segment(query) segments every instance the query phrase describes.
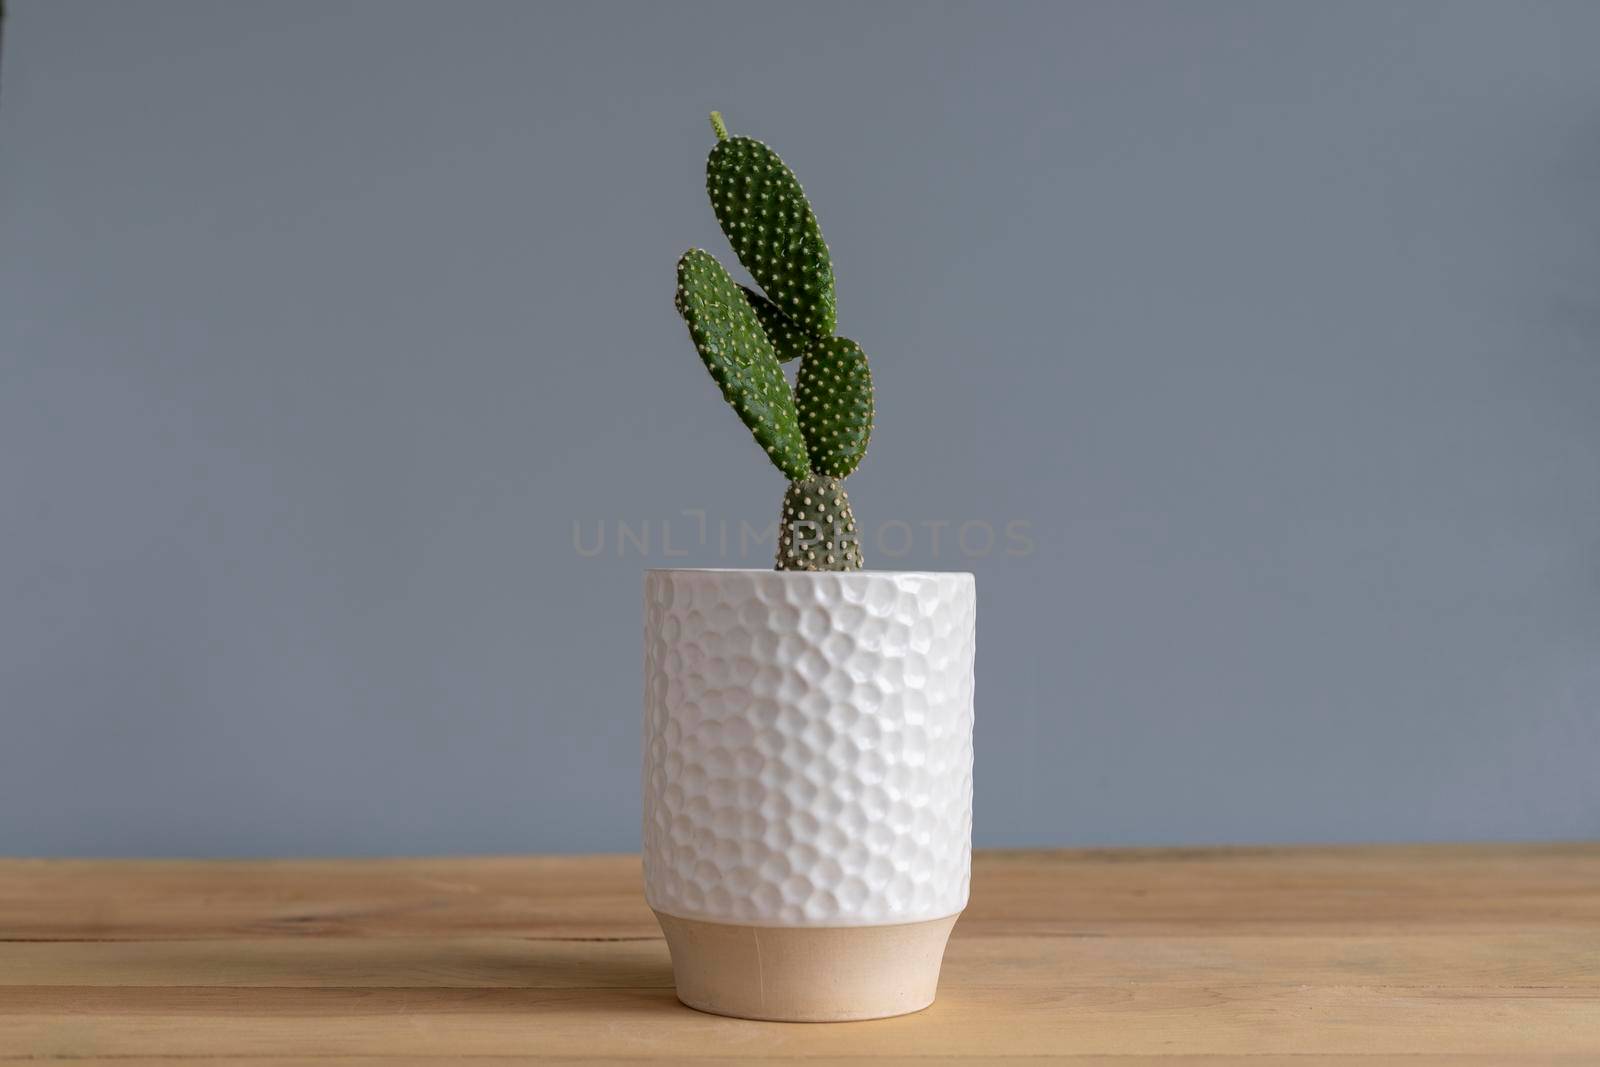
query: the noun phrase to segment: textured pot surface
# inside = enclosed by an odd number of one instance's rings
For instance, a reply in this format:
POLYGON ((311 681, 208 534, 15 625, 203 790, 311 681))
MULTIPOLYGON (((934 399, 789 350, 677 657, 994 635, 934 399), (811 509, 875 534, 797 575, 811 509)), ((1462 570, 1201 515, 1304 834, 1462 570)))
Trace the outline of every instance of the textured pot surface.
POLYGON ((970 573, 877 572, 809 573, 745 570, 659 570, 646 574, 643 867, 648 903, 660 913, 708 922, 773 927, 831 927, 906 924, 953 916, 967 904, 970 869, 975 585, 970 573))

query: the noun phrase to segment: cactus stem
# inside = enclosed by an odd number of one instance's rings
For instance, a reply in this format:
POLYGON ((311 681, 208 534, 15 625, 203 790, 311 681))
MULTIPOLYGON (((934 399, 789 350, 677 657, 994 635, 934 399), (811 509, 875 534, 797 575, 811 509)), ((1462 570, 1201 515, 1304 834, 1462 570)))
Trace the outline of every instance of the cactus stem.
POLYGON ((862 566, 860 539, 843 485, 837 478, 813 475, 790 483, 781 508, 775 566, 779 570, 834 571, 860 570, 862 566))
POLYGON ((725 123, 719 111, 710 111, 710 118, 711 123, 718 140, 723 141, 727 140, 729 135, 725 123))

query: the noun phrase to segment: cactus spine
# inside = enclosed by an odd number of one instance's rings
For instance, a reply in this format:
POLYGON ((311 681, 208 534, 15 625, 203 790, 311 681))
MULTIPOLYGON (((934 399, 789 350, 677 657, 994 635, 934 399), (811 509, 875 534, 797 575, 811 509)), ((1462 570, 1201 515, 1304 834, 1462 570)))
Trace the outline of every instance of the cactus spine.
POLYGON ((725 398, 789 482, 781 510, 776 558, 778 570, 838 571, 862 568, 859 532, 842 482, 862 461, 871 435, 874 412, 873 385, 865 353, 852 339, 834 336, 836 305, 831 257, 815 216, 795 176, 771 149, 755 139, 730 136, 719 112, 710 113, 717 140, 707 159, 706 188, 721 228, 761 292, 738 284, 710 253, 693 248, 679 260, 676 304, 704 363, 725 398), (793 392, 779 364, 798 359, 799 368, 793 392))

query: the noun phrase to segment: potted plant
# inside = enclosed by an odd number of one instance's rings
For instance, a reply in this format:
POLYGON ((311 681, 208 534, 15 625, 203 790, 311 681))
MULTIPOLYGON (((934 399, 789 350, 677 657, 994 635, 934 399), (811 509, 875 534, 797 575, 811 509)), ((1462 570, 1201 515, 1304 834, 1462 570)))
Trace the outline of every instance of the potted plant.
POLYGON ((728 134, 719 114, 711 113, 717 140, 707 160, 707 189, 720 226, 761 291, 738 284, 711 253, 692 249, 678 261, 676 304, 705 366, 756 441, 786 478, 773 570, 653 570, 646 575, 643 858, 646 895, 669 944, 679 998, 691 1007, 737 1017, 815 1021, 876 1018, 920 1010, 933 1001, 946 940, 969 896, 975 591, 972 574, 864 570, 860 536, 843 483, 865 455, 873 424, 873 385, 865 354, 856 342, 836 335, 835 288, 830 256, 813 212, 792 172, 766 144, 728 134), (799 363, 792 389, 781 364, 799 363))

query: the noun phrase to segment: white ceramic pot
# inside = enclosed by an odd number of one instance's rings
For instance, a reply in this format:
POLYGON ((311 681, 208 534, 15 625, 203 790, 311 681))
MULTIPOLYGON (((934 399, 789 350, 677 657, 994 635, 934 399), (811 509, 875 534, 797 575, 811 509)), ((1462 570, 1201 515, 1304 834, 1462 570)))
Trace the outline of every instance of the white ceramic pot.
POLYGON ((812 573, 765 570, 654 570, 645 576, 644 849, 645 894, 669 941, 679 998, 694 1008, 743 1017, 811 1021, 875 1018, 918 1010, 932 1002, 946 939, 969 895, 975 585, 971 574, 873 571, 812 573))

